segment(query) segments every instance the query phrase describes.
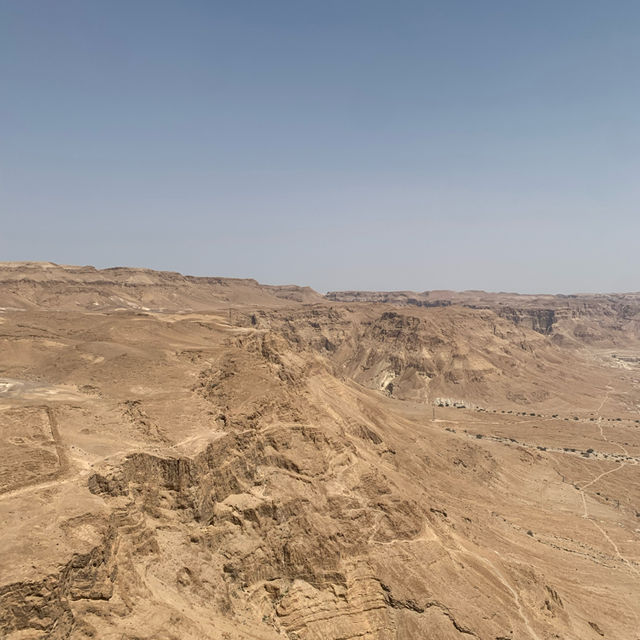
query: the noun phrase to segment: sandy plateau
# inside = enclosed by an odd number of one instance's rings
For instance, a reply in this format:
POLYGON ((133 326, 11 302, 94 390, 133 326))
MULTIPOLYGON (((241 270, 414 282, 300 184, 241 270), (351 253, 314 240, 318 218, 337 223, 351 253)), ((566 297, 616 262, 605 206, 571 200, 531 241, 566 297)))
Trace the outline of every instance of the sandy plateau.
POLYGON ((192 277, 141 269, 97 269, 40 263, 3 263, 0 268, 0 635, 8 640, 59 639, 143 640, 224 639, 355 640, 430 639, 531 640, 640 640, 640 295, 524 296, 478 292, 337 292, 322 296, 308 288, 263 286, 255 281, 192 277))

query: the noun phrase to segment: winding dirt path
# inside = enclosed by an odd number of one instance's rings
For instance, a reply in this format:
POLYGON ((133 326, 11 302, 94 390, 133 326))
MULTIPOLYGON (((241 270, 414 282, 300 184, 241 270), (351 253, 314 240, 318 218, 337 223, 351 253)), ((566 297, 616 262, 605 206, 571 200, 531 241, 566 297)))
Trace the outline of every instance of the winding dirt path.
MULTIPOLYGON (((628 464, 624 462, 617 467, 602 473, 597 476, 587 483, 581 486, 575 485, 580 494, 583 507, 583 512, 582 517, 590 522, 593 526, 597 528, 603 537, 610 545, 619 559, 628 566, 633 573, 640 576, 640 572, 629 559, 622 555, 618 547, 605 530, 596 521, 594 517, 590 515, 587 503, 585 489, 593 485, 602 478, 608 475, 620 470, 628 464)), ((602 426, 602 419, 600 412, 609 397, 610 387, 607 391, 601 403, 596 412, 598 416, 597 424, 603 441, 609 444, 615 444, 622 449, 625 454, 628 455, 627 450, 617 443, 611 443, 604 433, 602 426)))

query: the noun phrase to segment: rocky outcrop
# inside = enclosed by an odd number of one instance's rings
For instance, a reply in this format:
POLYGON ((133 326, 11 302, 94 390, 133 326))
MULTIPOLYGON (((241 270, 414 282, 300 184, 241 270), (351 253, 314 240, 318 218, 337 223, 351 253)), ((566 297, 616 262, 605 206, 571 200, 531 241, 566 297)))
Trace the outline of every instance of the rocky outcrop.
POLYGON ((37 581, 13 583, 0 587, 0 630, 5 638, 14 632, 30 630, 44 633, 46 637, 55 640, 69 638, 75 630, 84 629, 88 634, 76 637, 90 637, 94 635, 90 624, 79 621, 74 613, 77 603, 91 601, 111 601, 117 588, 118 573, 130 563, 132 557, 138 557, 157 551, 157 545, 153 531, 147 528, 143 514, 132 507, 116 508, 105 525, 101 543, 86 554, 76 554, 56 573, 37 581))
POLYGON ((543 335, 550 335, 553 331, 556 320, 556 311, 553 309, 521 309, 506 307, 502 307, 497 311, 500 316, 513 322, 514 324, 524 326, 543 335))

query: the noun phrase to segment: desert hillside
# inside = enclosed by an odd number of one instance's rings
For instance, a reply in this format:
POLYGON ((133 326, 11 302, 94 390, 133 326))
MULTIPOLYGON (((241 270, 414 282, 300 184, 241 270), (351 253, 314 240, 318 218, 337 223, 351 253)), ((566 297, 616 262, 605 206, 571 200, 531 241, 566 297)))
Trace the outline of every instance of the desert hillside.
POLYGON ((433 639, 438 640, 639 640, 640 620, 640 294, 525 296, 479 292, 343 292, 321 295, 306 287, 262 285, 253 280, 198 278, 143 269, 62 266, 49 263, 1 263, 0 268, 0 637, 9 639, 194 640, 204 639, 375 640, 433 639))

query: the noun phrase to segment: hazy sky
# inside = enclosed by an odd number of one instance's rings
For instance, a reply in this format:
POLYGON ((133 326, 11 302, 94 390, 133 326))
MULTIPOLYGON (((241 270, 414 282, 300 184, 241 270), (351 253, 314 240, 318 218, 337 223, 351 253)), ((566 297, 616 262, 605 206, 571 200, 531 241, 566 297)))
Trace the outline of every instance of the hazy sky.
POLYGON ((251 276, 268 283, 306 283, 320 290, 470 288, 532 292, 640 290, 640 2, 592 0, 313 0, 201 0, 0 0, 0 260, 48 260, 61 263, 146 266, 199 275, 251 276))

